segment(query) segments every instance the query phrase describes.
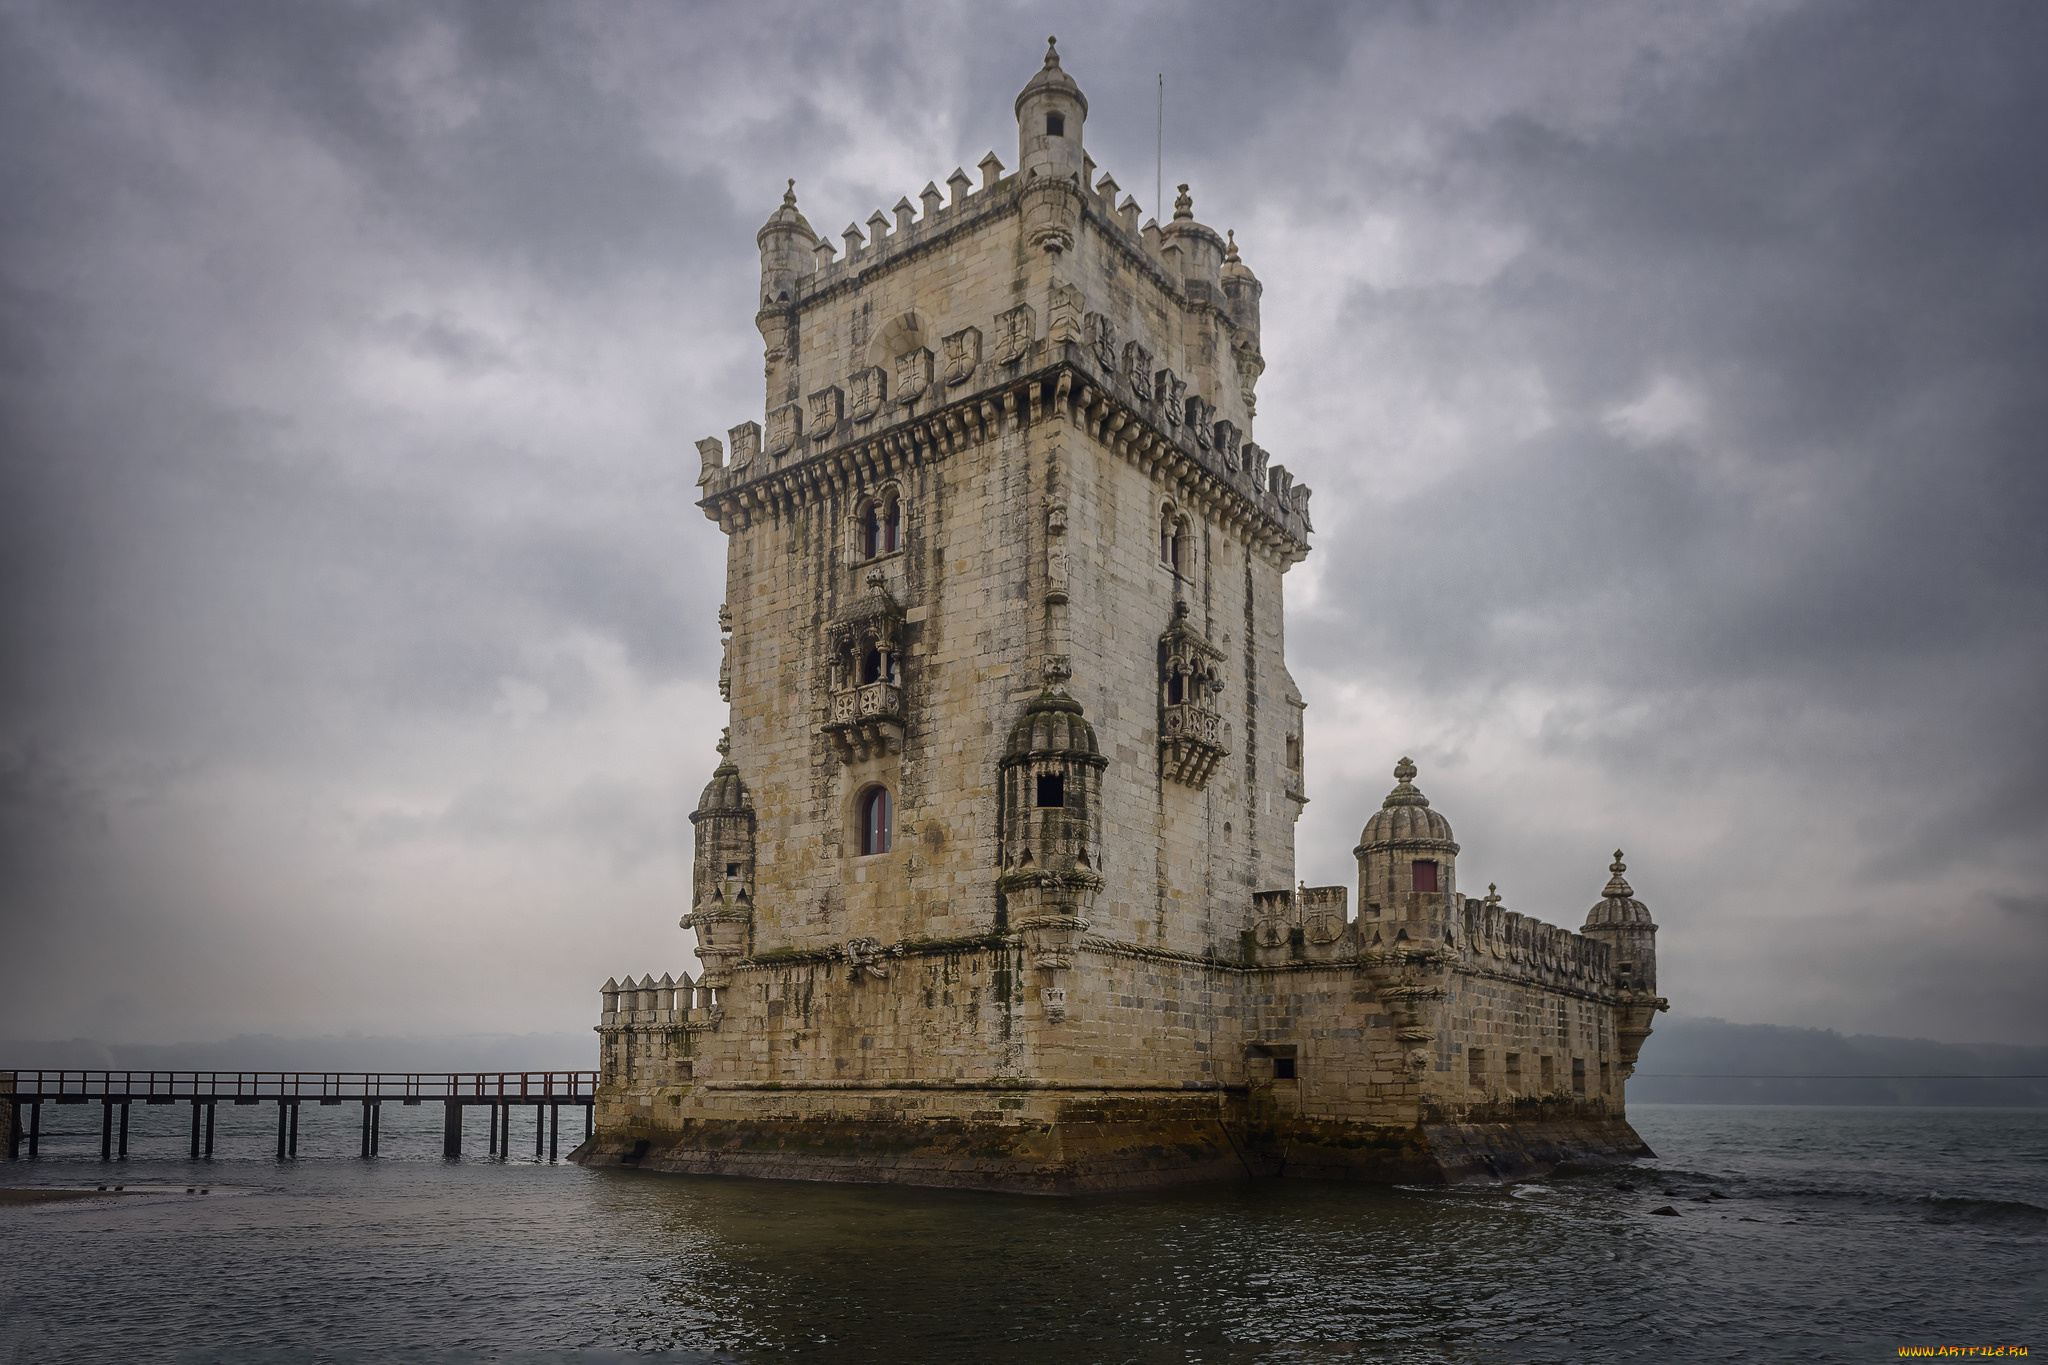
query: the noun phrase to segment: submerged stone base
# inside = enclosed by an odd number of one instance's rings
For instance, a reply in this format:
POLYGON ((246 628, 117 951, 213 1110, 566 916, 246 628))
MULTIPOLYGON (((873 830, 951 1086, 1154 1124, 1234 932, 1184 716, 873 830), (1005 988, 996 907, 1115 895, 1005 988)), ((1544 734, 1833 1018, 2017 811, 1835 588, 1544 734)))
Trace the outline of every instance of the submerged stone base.
POLYGON ((1610 1117, 1398 1126, 1276 1115, 1240 1091, 1149 1095, 953 1092, 940 1099, 920 1092, 861 1094, 868 1116, 791 1095, 786 1106, 759 1094, 692 1115, 681 1094, 667 1115, 623 1110, 571 1156, 580 1164, 739 1177, 945 1187, 1068 1196, 1261 1176, 1433 1184, 1502 1180, 1542 1174, 1565 1162, 1605 1164, 1653 1154, 1623 1119, 1610 1117))

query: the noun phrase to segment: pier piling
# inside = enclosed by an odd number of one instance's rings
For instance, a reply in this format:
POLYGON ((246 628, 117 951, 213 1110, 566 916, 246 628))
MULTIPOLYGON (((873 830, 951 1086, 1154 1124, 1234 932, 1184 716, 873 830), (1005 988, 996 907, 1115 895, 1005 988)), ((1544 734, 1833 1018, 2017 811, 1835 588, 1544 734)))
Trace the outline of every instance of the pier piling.
POLYGON ((559 1161, 559 1125, 560 1104, 549 1105, 549 1128, 550 1132, 548 1153, 550 1162, 559 1161))
POLYGON ((128 1143, 130 1112, 130 1101, 125 1098, 120 1101, 119 1138, 118 1156, 124 1160, 128 1157, 128 1143))
POLYGON ((191 1115, 189 1153, 189 1159, 196 1161, 200 1156, 201 1134, 201 1110, 203 1102, 200 1098, 194 1097, 191 1103, 191 1115))
POLYGON ((280 1098, 278 1104, 277 1158, 280 1162, 286 1158, 287 1132, 287 1112, 290 1104, 286 1099, 280 1098))
POLYGON ((299 1123, 299 1103, 295 1098, 290 1104, 290 1116, 288 1150, 287 1155, 292 1158, 296 1157, 299 1123))
POLYGON ((204 1152, 205 1157, 210 1160, 214 1151, 214 1138, 216 1101, 208 1098, 206 1105, 204 1152))
POLYGON ((112 1160, 113 1122, 114 1100, 103 1100, 102 1137, 100 1159, 104 1161, 112 1160))
POLYGON ((461 1156, 463 1107, 459 1102, 453 1099, 444 1102, 444 1132, 443 1155, 450 1160, 461 1156))

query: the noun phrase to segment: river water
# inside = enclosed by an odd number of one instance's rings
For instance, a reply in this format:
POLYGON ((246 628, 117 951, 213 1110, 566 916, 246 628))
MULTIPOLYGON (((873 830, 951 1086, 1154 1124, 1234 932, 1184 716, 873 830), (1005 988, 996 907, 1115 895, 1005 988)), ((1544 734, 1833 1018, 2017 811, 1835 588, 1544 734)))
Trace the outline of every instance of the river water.
POLYGON ((1631 1119, 1660 1156, 1624 1171, 1573 1172, 1511 1187, 1446 1190, 1264 1181, 1072 1200, 679 1177, 536 1162, 530 1113, 514 1123, 511 1161, 483 1157, 483 1116, 473 1116, 463 1161, 440 1159, 440 1106, 384 1109, 383 1156, 360 1160, 356 1108, 305 1109, 297 1162, 276 1162, 274 1109, 222 1107, 213 1161, 186 1161, 186 1110, 135 1107, 130 1160, 101 1164, 97 1106, 46 1108, 42 1157, 6 1166, 0 1185, 127 1188, 88 1200, 0 1206, 0 1361, 761 1361, 1206 1362, 1895 1359, 1904 1345, 2048 1345, 2048 1110, 1636 1106, 1631 1119))

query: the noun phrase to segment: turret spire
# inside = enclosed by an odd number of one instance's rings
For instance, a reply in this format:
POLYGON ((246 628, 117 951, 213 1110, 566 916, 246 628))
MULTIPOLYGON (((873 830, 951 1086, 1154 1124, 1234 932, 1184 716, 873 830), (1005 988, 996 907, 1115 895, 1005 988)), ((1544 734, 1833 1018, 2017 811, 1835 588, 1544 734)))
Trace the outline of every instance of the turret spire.
POLYGON ((1616 849, 1614 856, 1615 860, 1610 866, 1611 877, 1603 891, 1603 897, 1631 898, 1634 894, 1632 888, 1623 875, 1626 870, 1622 850, 1616 849))

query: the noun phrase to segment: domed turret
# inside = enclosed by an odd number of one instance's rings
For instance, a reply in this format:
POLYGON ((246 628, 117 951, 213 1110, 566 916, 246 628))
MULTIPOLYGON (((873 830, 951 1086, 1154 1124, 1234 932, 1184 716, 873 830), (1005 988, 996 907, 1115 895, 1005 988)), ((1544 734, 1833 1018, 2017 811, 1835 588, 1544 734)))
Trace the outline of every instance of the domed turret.
POLYGON ((1437 895, 1447 904, 1455 891, 1455 857, 1459 850, 1447 818, 1430 808, 1429 799, 1412 783, 1418 771, 1412 760, 1404 756, 1393 771, 1398 783, 1364 826, 1355 854, 1360 866, 1360 905, 1368 918, 1409 905, 1414 894, 1437 895))
POLYGON ((1008 759, 1079 757, 1084 763, 1100 756, 1093 725, 1085 718, 1081 704, 1062 690, 1047 688, 1034 698, 1019 721, 1013 726, 1006 749, 1008 759))
POLYGON ((1263 287, 1253 271, 1243 262, 1232 230, 1226 234, 1226 244, 1220 274, 1228 311, 1232 319, 1248 336, 1251 350, 1256 353, 1259 348, 1260 315, 1263 287))
POLYGON ((1003 894, 1010 927, 1024 934, 1035 966, 1055 972, 1068 966, 1097 894, 1103 885, 1100 838, 1101 774, 1108 764, 1080 704, 1052 682, 1033 699, 1012 729, 1000 765, 1002 869, 997 886, 1003 894))
POLYGON ((1617 849, 1610 870, 1611 876, 1602 893, 1602 899, 1590 909, 1582 931, 1586 937, 1610 945, 1616 984, 1623 988, 1655 993, 1656 985, 1655 937, 1657 928, 1646 905, 1634 898, 1633 890, 1624 875, 1626 868, 1621 850, 1617 849))
POLYGON ((750 793, 730 755, 730 730, 723 734, 718 746, 721 760, 689 818, 695 827, 694 906, 730 905, 750 896, 754 872, 755 814, 750 793))
POLYGON ((762 274, 762 305, 763 309, 787 306, 791 301, 797 276, 816 267, 817 235, 797 207, 792 178, 779 207, 772 213, 757 234, 762 274))
POLYGON ((1014 107, 1019 126, 1019 174, 1029 180, 1034 174, 1079 180, 1085 173, 1082 134, 1089 104, 1074 80, 1061 68, 1055 39, 1049 39, 1044 64, 1017 96, 1014 107))

